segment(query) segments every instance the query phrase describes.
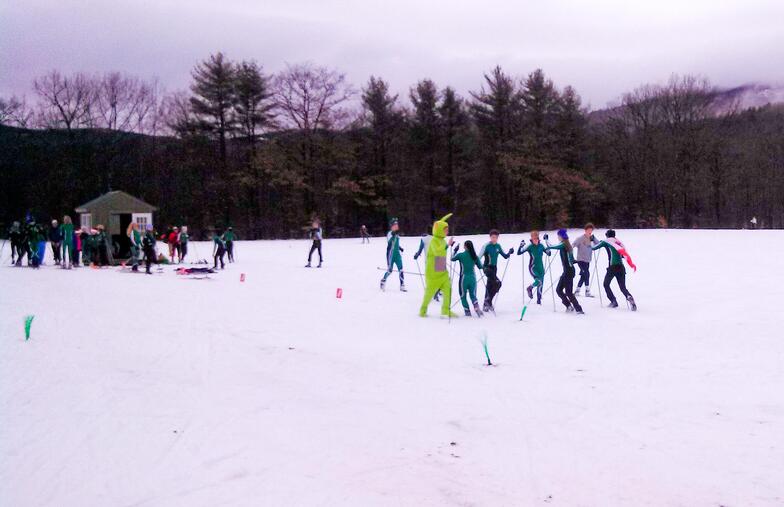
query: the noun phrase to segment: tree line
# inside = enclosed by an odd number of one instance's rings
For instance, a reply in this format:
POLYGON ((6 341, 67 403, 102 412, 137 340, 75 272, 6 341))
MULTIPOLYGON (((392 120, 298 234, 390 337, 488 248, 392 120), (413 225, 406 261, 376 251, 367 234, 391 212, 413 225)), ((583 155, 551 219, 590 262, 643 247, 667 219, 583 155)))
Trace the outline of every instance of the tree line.
POLYGON ((57 217, 110 189, 123 189, 160 207, 159 224, 188 224, 197 235, 215 227, 234 226, 242 238, 296 237, 313 217, 320 217, 329 236, 355 235, 361 223, 380 234, 391 217, 397 217, 408 233, 425 233, 433 218, 453 211, 459 232, 481 232, 493 227, 508 230, 577 226, 589 221, 616 227, 742 227, 755 215, 763 227, 784 227, 784 108, 777 106, 743 110, 720 90, 695 76, 672 77, 666 85, 645 85, 624 95, 619 106, 588 112, 574 87, 557 87, 540 68, 521 78, 497 67, 484 74, 480 85, 466 97, 427 78, 415 83, 404 97, 392 92, 384 78, 373 76, 357 90, 339 71, 309 63, 288 65, 278 74, 268 74, 254 61, 234 61, 219 52, 195 66, 189 90, 164 94, 158 84, 114 71, 100 76, 51 72, 33 80, 34 103, 18 97, 0 98, 0 173, 0 217, 7 223, 28 213, 57 217))

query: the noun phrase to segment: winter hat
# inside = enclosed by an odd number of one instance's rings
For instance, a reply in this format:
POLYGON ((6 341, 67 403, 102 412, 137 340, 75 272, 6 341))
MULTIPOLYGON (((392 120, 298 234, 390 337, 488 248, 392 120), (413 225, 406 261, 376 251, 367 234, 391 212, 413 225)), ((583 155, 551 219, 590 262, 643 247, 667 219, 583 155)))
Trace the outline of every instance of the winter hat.
POLYGON ((390 227, 396 224, 398 224, 398 218, 394 217, 390 219, 390 227))
POLYGON ((606 231, 606 237, 611 238, 612 238, 616 237, 616 233, 615 230, 611 229, 610 229, 606 231))
POLYGON ((568 235, 566 229, 562 229, 564 228, 557 230, 557 236, 560 238, 564 239, 568 239, 568 235))

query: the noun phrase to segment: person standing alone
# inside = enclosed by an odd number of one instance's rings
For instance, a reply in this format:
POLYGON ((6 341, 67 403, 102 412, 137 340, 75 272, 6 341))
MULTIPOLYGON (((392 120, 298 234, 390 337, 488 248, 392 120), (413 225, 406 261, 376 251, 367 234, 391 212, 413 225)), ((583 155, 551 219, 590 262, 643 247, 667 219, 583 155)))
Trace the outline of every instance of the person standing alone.
POLYGON ((387 235, 387 244, 386 251, 387 269, 380 283, 380 288, 383 292, 388 276, 393 272, 394 266, 398 269, 400 285, 400 291, 406 292, 401 254, 404 250, 399 243, 399 224, 397 218, 393 218, 390 222, 390 230, 387 235))
POLYGON ((309 236, 312 241, 312 245, 308 257, 308 261, 305 267, 311 267, 312 254, 316 251, 318 251, 319 259, 318 269, 322 266, 323 259, 322 258, 322 231, 319 220, 317 219, 313 221, 309 230, 309 236))

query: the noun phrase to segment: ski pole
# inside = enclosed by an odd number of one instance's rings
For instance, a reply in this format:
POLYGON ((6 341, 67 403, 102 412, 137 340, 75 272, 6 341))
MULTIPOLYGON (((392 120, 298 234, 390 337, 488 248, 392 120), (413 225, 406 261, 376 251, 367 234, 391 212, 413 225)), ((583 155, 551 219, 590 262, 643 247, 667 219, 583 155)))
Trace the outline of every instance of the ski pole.
POLYGON ((3 240, 2 248, 1 246, 0 249, 0 263, 2 260, 2 254, 4 250, 4 248, 7 242, 7 238, 6 240, 3 240))
MULTIPOLYGON (((502 275, 501 281, 501 285, 503 284, 509 263, 510 257, 507 257, 505 265, 505 268, 502 275)), ((500 288, 499 291, 495 296, 491 302, 491 306, 494 308, 495 305, 499 296, 500 296, 500 288)))
MULTIPOLYGON (((450 325, 451 321, 452 310, 451 312, 452 304, 452 296, 453 280, 454 268, 455 264, 453 261, 450 270, 450 276, 449 280, 450 284, 450 289, 449 308, 448 319, 450 325)), ((447 252, 448 253, 451 248, 451 245, 449 245, 447 252)))
POLYGON ((603 308, 603 303, 602 288, 598 278, 598 264, 597 253, 593 251, 594 267, 594 277, 596 280, 598 292, 599 292, 600 304, 603 308))
POLYGON ((421 284, 422 282, 423 289, 425 288, 425 284, 420 267, 419 263, 418 262, 418 258, 415 258, 415 260, 418 270, 418 274, 420 278, 421 284))
MULTIPOLYGON (((552 257, 548 266, 548 270, 550 273, 550 278, 551 282, 550 289, 552 289, 553 285, 552 272, 550 268, 553 261, 552 257)), ((553 304, 553 311, 556 312, 555 296, 554 291, 551 291, 552 298, 553 304)))

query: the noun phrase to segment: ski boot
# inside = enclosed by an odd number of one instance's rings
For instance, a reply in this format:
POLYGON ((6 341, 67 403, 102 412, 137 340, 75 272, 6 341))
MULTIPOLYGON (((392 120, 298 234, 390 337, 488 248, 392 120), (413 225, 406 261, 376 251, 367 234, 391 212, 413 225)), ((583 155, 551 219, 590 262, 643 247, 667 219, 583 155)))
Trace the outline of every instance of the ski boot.
POLYGON ((322 262, 321 260, 317 266, 317 268, 321 268, 322 266, 322 262))
POLYGON ((612 300, 609 305, 609 308, 617 308, 618 306, 617 301, 613 300, 612 300))
POLYGON ((466 317, 471 317, 471 313, 469 309, 464 309, 464 313, 466 317))
POLYGON ((581 287, 579 287, 574 291, 574 295, 577 296, 581 296, 581 287))
POLYGON ((570 305, 568 306, 566 306, 566 313, 571 313, 575 311, 574 307, 570 305))
POLYGON ((131 268, 132 272, 138 272, 138 267, 139 266, 135 265, 131 268))
POLYGON ((526 290, 527 290, 527 294, 529 299, 533 299, 533 286, 531 285, 529 285, 526 290))
POLYGON ((407 290, 404 284, 401 284, 400 287, 400 291, 403 292, 407 292, 407 290))
POLYGON ((575 310, 576 314, 580 315, 584 315, 584 310, 583 312, 582 308, 580 308, 575 310))
POLYGON ((380 282, 380 289, 381 291, 385 291, 385 284, 386 282, 383 278, 380 282))
POLYGON ((311 267, 311 263, 309 261, 305 266, 306 268, 310 268, 311 267))
POLYGON ((457 318, 460 316, 459 315, 451 311, 449 311, 449 312, 445 314, 441 314, 440 317, 443 319, 453 318, 457 318))
POLYGON ((587 288, 585 293, 585 297, 592 298, 596 297, 592 295, 590 289, 591 288, 587 288))
POLYGON ((478 318, 479 317, 483 317, 483 313, 479 306, 478 302, 473 302, 473 304, 474 310, 478 318))
POLYGON ((631 311, 637 311, 637 306, 635 302, 633 297, 630 294, 627 298, 627 302, 629 303, 631 311))

